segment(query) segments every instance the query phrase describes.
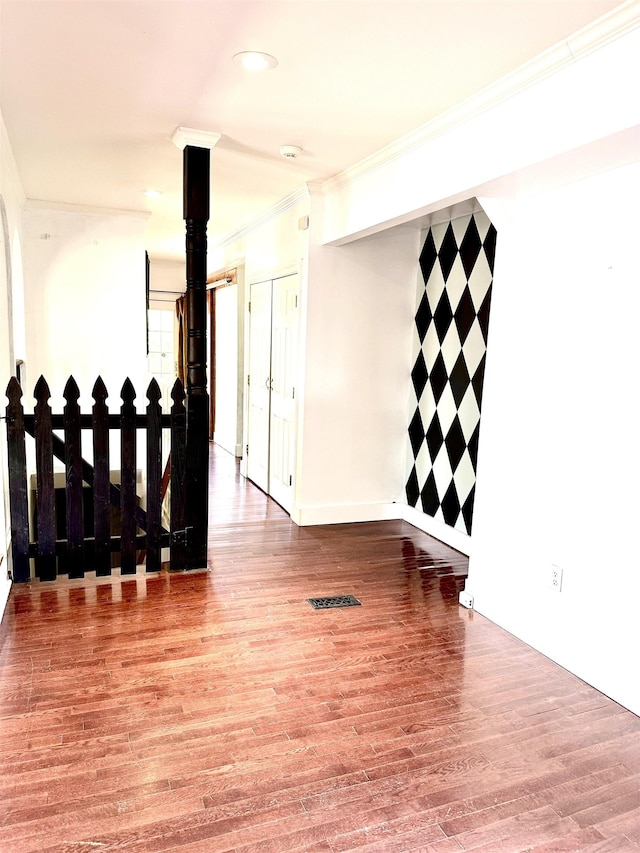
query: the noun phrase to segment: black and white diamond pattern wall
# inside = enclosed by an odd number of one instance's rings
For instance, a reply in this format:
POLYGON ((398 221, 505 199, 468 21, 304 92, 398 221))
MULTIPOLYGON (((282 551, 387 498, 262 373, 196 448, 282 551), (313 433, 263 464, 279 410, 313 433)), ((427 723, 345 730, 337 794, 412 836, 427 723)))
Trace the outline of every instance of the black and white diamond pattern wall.
POLYGON ((414 360, 410 409, 408 474, 406 493, 409 505, 467 534, 471 534, 481 408, 496 238, 496 230, 482 210, 473 214, 434 226, 427 231, 419 260, 422 280, 418 288, 418 303, 415 320, 414 360))

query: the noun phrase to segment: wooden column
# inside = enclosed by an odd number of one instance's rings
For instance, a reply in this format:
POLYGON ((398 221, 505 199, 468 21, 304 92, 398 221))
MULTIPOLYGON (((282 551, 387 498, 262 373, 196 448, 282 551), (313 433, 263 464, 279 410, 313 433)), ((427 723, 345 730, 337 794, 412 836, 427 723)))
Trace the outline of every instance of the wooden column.
POLYGON ((187 379, 186 477, 187 484, 186 523, 189 530, 187 541, 187 569, 206 568, 207 562, 209 448, 208 431, 209 404, 206 375, 206 296, 207 224, 209 217, 210 177, 210 149, 187 145, 184 149, 184 218, 186 223, 187 379))

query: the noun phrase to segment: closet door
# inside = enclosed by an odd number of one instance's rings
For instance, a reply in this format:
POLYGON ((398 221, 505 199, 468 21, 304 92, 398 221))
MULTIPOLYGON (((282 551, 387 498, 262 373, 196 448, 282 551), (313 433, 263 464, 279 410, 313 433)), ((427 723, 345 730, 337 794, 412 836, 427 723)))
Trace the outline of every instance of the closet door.
POLYGON ((269 281, 252 284, 250 290, 249 367, 247 449, 247 477, 278 501, 288 512, 291 508, 293 491, 294 446, 295 366, 297 323, 297 298, 298 276, 292 275, 269 281))
POLYGON ((291 508, 293 488, 294 441, 295 355, 298 275, 293 275, 273 280, 272 311, 271 387, 270 441, 269 446, 269 494, 289 512, 291 508))
POLYGON ((246 469, 248 478, 265 491, 269 492, 269 430, 271 387, 271 311, 272 283, 271 280, 250 285, 249 382, 248 390, 247 464, 246 469))

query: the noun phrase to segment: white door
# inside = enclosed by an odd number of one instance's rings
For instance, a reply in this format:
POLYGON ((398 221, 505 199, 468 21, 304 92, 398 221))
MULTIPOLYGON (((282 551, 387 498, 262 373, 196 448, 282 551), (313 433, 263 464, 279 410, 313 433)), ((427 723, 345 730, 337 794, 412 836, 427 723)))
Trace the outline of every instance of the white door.
POLYGON ((294 375, 297 304, 297 274, 274 280, 272 301, 271 392, 270 436, 269 449, 269 494, 289 512, 291 508, 293 488, 293 471, 295 379, 294 375))
POLYGON ((298 275, 293 275, 251 285, 250 292, 249 373, 247 476, 290 512, 292 502, 294 453, 295 355, 298 275))
POLYGON ((267 493, 269 488, 269 438, 271 363, 271 305, 272 281, 266 281, 250 285, 249 384, 248 393, 247 466, 247 477, 267 493))

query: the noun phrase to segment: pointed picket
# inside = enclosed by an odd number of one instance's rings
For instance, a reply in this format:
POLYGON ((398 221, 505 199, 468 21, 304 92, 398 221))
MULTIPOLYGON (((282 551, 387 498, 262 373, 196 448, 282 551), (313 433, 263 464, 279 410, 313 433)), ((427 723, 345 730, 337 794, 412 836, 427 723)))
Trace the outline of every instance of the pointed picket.
POLYGON ((36 509, 37 547, 36 574, 43 581, 55 580, 57 574, 56 557, 56 513, 53 468, 53 444, 51 420, 50 395, 49 385, 41 375, 34 389, 34 396, 36 400, 35 413, 36 477, 37 484, 36 509))
POLYGON ((6 395, 9 401, 6 410, 8 450, 9 496, 10 509, 13 565, 13 581, 18 582, 29 581, 30 573, 28 552, 29 550, 29 525, 24 422, 24 413, 21 401, 22 389, 16 377, 12 377, 6 389, 6 395))
POLYGON ((122 386, 121 397, 123 402, 120 419, 121 440, 121 574, 133 574, 136 570, 136 525, 135 521, 137 465, 136 446, 136 411, 134 403, 136 396, 135 389, 128 377, 122 386))
POLYGON ((67 546, 65 564, 69 578, 80 578, 84 576, 84 533, 82 461, 80 414, 79 399, 80 393, 76 380, 70 375, 63 393, 66 404, 63 410, 66 485, 65 485, 66 531, 67 546))
POLYGON ((162 412, 159 403, 161 392, 157 382, 154 377, 150 382, 147 392, 149 403, 147 407, 147 521, 146 572, 159 571, 161 567, 161 550, 160 539, 162 530, 161 515, 162 439, 161 416, 162 412))
POLYGON ((176 378, 171 394, 173 402, 171 410, 171 446, 170 525, 172 536, 171 560, 170 567, 172 571, 184 570, 187 562, 186 531, 186 413, 184 402, 186 396, 181 380, 176 378))
POLYGON ((97 577, 111 575, 110 522, 110 481, 108 409, 106 403, 108 393, 102 378, 98 375, 92 391, 94 402, 92 413, 94 471, 93 480, 94 553, 94 564, 97 577))

